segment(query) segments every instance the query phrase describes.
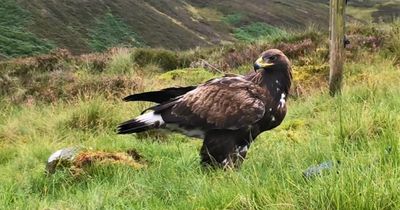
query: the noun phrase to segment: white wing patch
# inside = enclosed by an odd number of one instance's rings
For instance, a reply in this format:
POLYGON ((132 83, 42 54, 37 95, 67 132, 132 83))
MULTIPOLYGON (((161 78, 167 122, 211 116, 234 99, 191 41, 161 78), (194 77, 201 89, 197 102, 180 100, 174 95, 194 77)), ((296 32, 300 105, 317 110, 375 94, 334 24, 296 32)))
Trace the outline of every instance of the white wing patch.
POLYGON ((247 152, 248 148, 247 145, 243 147, 240 147, 239 153, 240 151, 240 153, 247 152))
POLYGON ((286 99, 285 101, 286 96, 283 92, 281 95, 281 100, 280 98, 279 104, 277 108, 279 109, 285 107, 286 99))
POLYGON ((157 124, 161 125, 165 124, 165 122, 160 114, 156 114, 153 112, 150 112, 146 113, 137 117, 136 120, 140 122, 142 122, 146 124, 152 124, 159 123, 157 124))

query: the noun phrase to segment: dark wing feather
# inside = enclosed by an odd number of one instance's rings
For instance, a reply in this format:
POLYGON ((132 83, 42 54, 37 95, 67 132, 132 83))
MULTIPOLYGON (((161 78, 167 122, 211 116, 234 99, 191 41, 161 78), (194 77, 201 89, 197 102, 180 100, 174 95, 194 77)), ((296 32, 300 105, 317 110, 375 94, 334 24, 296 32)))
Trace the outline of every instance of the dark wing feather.
POLYGON ((198 87, 184 95, 177 101, 171 109, 171 114, 180 120, 182 124, 186 125, 202 127, 208 127, 212 129, 236 129, 246 127, 259 121, 263 116, 265 112, 265 104, 269 100, 264 89, 257 85, 240 77, 224 77, 226 78, 216 79, 198 87))
POLYGON ((168 88, 158 91, 154 91, 136 94, 131 95, 124 98, 123 100, 126 101, 146 101, 158 103, 162 103, 184 94, 196 88, 196 86, 190 86, 186 87, 176 87, 168 88))

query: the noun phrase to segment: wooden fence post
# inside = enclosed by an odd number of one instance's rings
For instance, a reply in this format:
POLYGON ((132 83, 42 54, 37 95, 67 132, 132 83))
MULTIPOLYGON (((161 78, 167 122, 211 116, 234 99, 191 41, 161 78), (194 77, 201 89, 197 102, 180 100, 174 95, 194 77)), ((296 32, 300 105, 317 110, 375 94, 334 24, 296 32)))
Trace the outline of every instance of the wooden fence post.
POLYGON ((344 45, 345 23, 345 10, 346 0, 330 0, 330 68, 329 85, 329 89, 330 95, 334 96, 335 94, 340 93, 341 89, 341 85, 343 76, 344 54, 344 45))

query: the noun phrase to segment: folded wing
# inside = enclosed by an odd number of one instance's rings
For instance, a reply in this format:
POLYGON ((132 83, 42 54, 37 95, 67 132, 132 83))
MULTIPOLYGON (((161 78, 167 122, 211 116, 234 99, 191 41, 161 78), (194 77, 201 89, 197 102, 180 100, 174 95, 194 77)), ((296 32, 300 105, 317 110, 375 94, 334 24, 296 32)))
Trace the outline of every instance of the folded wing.
MULTIPOLYGON (((172 130, 181 132, 189 136, 198 137, 202 137, 208 130, 221 129, 237 130, 238 129, 247 128, 262 119, 265 113, 265 105, 269 103, 270 98, 264 89, 250 81, 246 80, 241 77, 225 77, 212 80, 189 91, 185 94, 180 94, 176 97, 165 100, 164 96, 169 95, 164 92, 160 91, 163 102, 160 104, 146 109, 147 112, 133 119, 120 124, 118 128, 118 133, 123 134, 143 132, 150 129, 159 128, 166 128, 172 130)), ((151 92, 152 97, 146 99, 150 101, 156 101, 157 96, 156 92, 151 92)), ((141 98, 136 96, 129 100, 138 100, 141 98)))
POLYGON ((187 93, 170 105, 169 108, 158 111, 162 116, 166 123, 175 123, 186 126, 215 129, 237 129, 244 128, 255 123, 263 117, 265 112, 265 104, 268 100, 265 90, 255 84, 240 77, 225 77, 220 79, 216 79, 208 82, 187 93))
POLYGON ((175 87, 163 89, 159 91, 153 91, 130 95, 124 98, 123 100, 126 101, 146 101, 158 103, 162 103, 184 94, 196 88, 196 86, 188 86, 186 87, 175 87))

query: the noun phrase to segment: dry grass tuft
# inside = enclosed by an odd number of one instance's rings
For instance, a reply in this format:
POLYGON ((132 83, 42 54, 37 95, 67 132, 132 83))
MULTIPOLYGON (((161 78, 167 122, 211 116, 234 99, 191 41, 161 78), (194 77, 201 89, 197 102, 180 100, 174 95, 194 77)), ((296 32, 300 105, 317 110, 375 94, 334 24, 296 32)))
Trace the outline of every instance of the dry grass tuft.
POLYGON ((82 151, 75 154, 73 158, 69 160, 63 159, 57 160, 52 167, 50 174, 54 174, 57 170, 64 169, 68 170, 72 176, 77 177, 84 175, 89 175, 94 173, 100 169, 103 168, 119 166, 126 166, 138 170, 146 167, 147 162, 135 149, 131 149, 125 152, 116 152, 94 151, 82 151))
POLYGON ((77 155, 74 160, 73 165, 75 168, 82 169, 89 166, 96 165, 100 165, 117 164, 130 166, 136 169, 139 169, 144 167, 143 157, 135 150, 130 150, 127 152, 114 152, 92 151, 82 152, 77 155))

